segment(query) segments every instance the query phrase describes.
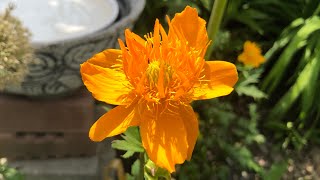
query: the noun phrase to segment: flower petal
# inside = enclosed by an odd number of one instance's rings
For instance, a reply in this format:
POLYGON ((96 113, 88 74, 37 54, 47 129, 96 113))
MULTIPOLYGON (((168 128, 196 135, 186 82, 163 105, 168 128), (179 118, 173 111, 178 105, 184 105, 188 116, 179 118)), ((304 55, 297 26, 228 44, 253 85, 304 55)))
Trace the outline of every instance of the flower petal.
POLYGON ((131 91, 130 87, 131 87, 129 82, 123 72, 116 69, 114 69, 113 65, 117 65, 116 62, 117 54, 110 51, 105 51, 98 54, 81 65, 81 69, 80 69, 83 81, 88 90, 90 91, 97 100, 112 104, 119 105, 123 105, 129 103, 124 101, 127 96, 131 91))
POLYGON ((122 53, 122 51, 117 49, 107 49, 95 55, 86 62, 88 62, 92 64, 106 68, 113 68, 112 66, 119 64, 119 65, 122 64, 118 61, 119 57, 122 53))
POLYGON ((132 126, 136 126, 139 124, 140 120, 139 113, 137 113, 137 106, 134 105, 137 103, 130 105, 129 107, 123 106, 118 106, 114 108, 105 114, 101 117, 94 123, 90 129, 89 134, 90 139, 94 141, 101 141, 107 137, 109 137, 117 135, 124 132, 128 127, 132 126))
POLYGON ((184 162, 187 157, 188 145, 187 137, 187 133, 185 128, 184 123, 180 115, 177 107, 169 106, 171 107, 165 107, 163 112, 154 113, 150 110, 145 110, 143 115, 141 117, 140 132, 142 140, 143 145, 150 159, 158 166, 166 169, 170 172, 175 172, 175 164, 180 164, 184 162))
POLYGON ((233 91, 233 87, 237 81, 238 80, 238 76, 236 68, 234 64, 224 61, 208 61, 204 66, 204 70, 200 76, 200 77, 204 77, 204 78, 200 80, 198 84, 194 87, 194 100, 207 99, 216 98, 214 97, 224 96, 229 94, 233 91))
POLYGON ((199 133, 199 129, 198 120, 195 114, 195 113, 190 105, 180 105, 179 111, 180 115, 183 120, 187 133, 188 148, 187 155, 187 160, 190 160, 192 155, 193 150, 196 143, 197 138, 199 133))
POLYGON ((202 48, 206 47, 206 46, 208 42, 208 38, 206 28, 206 21, 199 17, 196 9, 189 6, 187 6, 181 13, 177 13, 171 22, 171 26, 173 29, 170 28, 169 32, 169 36, 171 36, 175 30, 178 35, 181 33, 188 42, 191 47, 202 48))

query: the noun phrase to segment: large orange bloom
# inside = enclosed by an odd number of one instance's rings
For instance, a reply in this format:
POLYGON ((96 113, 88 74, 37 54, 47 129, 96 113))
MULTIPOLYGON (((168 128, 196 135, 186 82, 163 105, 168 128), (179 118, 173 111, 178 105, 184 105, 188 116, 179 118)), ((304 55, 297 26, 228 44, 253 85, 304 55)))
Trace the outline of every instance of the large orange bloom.
POLYGON ((84 84, 97 100, 112 104, 119 105, 102 116, 92 126, 89 133, 90 138, 94 141, 100 141, 108 137, 122 133, 130 126, 139 126, 143 145, 149 157, 155 164, 172 172, 175 171, 175 164, 180 164, 191 157, 198 134, 198 121, 192 108, 189 104, 194 100, 207 99, 230 94, 238 78, 236 69, 233 64, 222 61, 215 61, 205 62, 204 57, 208 43, 208 39, 205 26, 206 22, 198 16, 196 9, 187 6, 184 11, 175 15, 171 22, 169 20, 169 30, 168 35, 156 19, 153 33, 146 35, 144 39, 129 30, 125 30, 126 44, 119 40, 121 50, 109 49, 97 54, 81 65, 81 73, 84 84))

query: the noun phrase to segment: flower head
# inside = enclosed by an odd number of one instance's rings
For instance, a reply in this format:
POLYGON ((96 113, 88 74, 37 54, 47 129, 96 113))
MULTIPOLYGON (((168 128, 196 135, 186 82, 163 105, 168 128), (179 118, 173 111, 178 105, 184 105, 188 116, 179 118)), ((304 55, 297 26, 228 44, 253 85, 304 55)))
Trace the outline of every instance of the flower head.
POLYGON ((261 49, 258 47, 256 43, 250 41, 246 41, 244 44, 244 49, 242 53, 238 56, 238 60, 243 63, 247 66, 259 67, 261 64, 265 62, 265 58, 263 57, 261 53, 261 49))
POLYGON ((198 121, 192 108, 189 104, 194 100, 207 99, 230 94, 238 78, 236 69, 233 64, 222 61, 215 61, 205 62, 204 57, 209 42, 206 31, 205 21, 198 16, 196 9, 187 6, 182 13, 178 13, 169 23, 169 33, 166 32, 157 19, 152 33, 146 35, 144 39, 127 29, 125 33, 126 45, 119 39, 120 50, 109 49, 97 54, 81 65, 81 73, 84 84, 96 99, 112 104, 119 105, 99 118, 90 129, 89 136, 93 141, 100 141, 107 137, 113 136, 122 133, 130 126, 139 126, 143 145, 150 159, 160 167, 165 168, 171 172, 175 171, 175 164, 180 164, 190 158, 198 135, 198 121))

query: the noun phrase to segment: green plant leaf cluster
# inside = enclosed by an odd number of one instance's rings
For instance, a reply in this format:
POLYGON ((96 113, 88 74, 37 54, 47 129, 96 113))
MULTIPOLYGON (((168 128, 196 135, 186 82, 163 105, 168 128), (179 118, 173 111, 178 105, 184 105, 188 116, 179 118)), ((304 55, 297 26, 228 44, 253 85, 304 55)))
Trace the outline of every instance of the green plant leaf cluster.
POLYGON ((270 50, 265 54, 269 62, 267 70, 267 74, 262 83, 262 88, 269 96, 271 101, 276 103, 269 103, 273 107, 268 115, 268 126, 279 131, 279 138, 286 137, 282 147, 287 147, 290 142, 297 148, 300 149, 305 145, 312 134, 315 128, 317 128, 320 115, 320 106, 318 100, 320 97, 317 90, 320 88, 320 43, 318 40, 320 37, 320 17, 319 15, 320 3, 317 9, 310 18, 299 18, 293 21, 283 32, 279 38, 274 44, 270 50), (286 127, 290 121, 290 128, 286 127), (284 128, 286 130, 281 132, 284 128))
POLYGON ((284 161, 277 163, 273 164, 269 170, 264 172, 263 174, 262 172, 262 179, 265 180, 277 180, 281 179, 282 175, 287 171, 287 166, 289 165, 285 162, 284 161))
POLYGON ((245 95, 251 97, 252 97, 256 100, 264 98, 267 98, 267 95, 257 87, 258 83, 259 83, 262 72, 263 72, 262 69, 258 69, 243 67, 242 65, 238 65, 237 68, 239 72, 239 79, 235 87, 236 92, 241 96, 241 95, 245 95))
POLYGON ((232 174, 239 174, 244 170, 257 173, 263 173, 264 169, 254 160, 253 146, 265 143, 265 136, 258 131, 258 122, 260 118, 255 104, 251 104, 243 109, 235 110, 231 103, 219 101, 216 99, 193 103, 195 111, 199 113, 200 123, 200 136, 198 139, 191 161, 181 166, 177 174, 180 179, 230 179, 232 174), (235 111, 243 111, 242 115, 235 111))
POLYGON ((17 170, 8 166, 5 162, 4 164, 0 164, 0 179, 9 180, 23 180, 25 179, 23 175, 17 170))
POLYGON ((295 19, 301 17, 309 17, 310 11, 313 12, 317 6, 316 0, 267 0, 262 1, 260 0, 230 0, 228 6, 225 18, 226 23, 232 23, 236 22, 242 24, 261 35, 266 35, 268 36, 279 35, 277 34, 283 30, 281 29, 291 23, 295 19))

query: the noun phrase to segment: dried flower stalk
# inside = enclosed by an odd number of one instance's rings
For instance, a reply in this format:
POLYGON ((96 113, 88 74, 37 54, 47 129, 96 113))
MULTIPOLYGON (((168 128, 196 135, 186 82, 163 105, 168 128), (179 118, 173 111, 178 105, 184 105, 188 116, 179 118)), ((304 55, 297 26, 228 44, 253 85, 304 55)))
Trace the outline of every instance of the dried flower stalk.
POLYGON ((4 14, 0 14, 0 90, 2 90, 7 86, 12 84, 16 85, 20 85, 28 71, 28 64, 34 61, 32 57, 32 49, 29 40, 31 34, 22 24, 19 20, 11 15, 12 10, 14 9, 14 5, 9 5, 4 14))

